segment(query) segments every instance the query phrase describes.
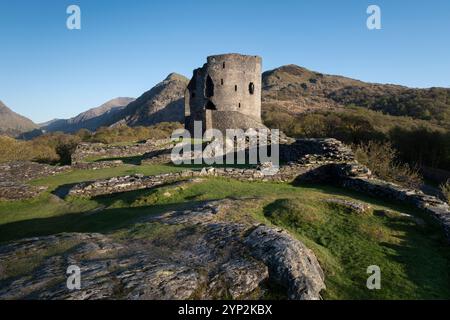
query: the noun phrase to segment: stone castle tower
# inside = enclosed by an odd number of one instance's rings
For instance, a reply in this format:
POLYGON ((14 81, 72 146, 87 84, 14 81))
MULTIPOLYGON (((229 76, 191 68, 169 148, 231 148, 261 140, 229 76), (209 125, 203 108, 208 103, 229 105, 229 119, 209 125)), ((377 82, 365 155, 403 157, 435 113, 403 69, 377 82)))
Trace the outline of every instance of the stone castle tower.
POLYGON ((194 70, 193 77, 190 81, 185 93, 185 126, 192 134, 195 121, 201 121, 203 125, 203 130, 214 128, 223 132, 227 129, 244 129, 264 127, 261 120, 261 67, 262 59, 257 56, 249 56, 237 54, 225 54, 207 57, 207 63, 201 68, 194 70))

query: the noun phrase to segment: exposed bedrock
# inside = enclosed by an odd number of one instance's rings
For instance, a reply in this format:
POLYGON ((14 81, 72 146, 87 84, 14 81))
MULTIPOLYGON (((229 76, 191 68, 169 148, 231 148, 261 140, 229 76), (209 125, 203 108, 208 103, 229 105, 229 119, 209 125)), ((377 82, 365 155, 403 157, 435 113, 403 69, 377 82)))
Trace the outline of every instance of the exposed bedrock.
MULTIPOLYGON (((0 299, 209 299, 216 298, 255 299, 263 297, 273 285, 282 290, 281 294, 291 299, 319 299, 321 290, 325 289, 323 272, 313 253, 300 242, 284 231, 261 225, 242 224, 225 220, 227 215, 241 205, 240 200, 225 200, 203 203, 189 210, 168 212, 159 216, 150 218, 125 231, 125 235, 79 234, 63 234, 17 241, 0 247, 0 299), (66 270, 71 264, 81 267, 81 289, 70 291, 66 285, 66 270), (34 257, 30 270, 14 270, 13 265, 25 257, 34 257), (152 233, 155 225, 164 230, 164 240, 152 233)), ((22 265, 28 262, 21 260, 22 265)))

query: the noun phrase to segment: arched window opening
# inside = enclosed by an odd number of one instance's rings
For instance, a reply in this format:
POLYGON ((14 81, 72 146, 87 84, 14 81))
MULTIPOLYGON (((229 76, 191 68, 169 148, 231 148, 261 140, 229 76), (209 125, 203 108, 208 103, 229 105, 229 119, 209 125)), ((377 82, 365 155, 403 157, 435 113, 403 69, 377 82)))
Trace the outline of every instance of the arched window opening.
POLYGON ((223 69, 225 69, 225 62, 223 62, 223 69))
POLYGON ((237 90, 238 86, 236 84, 235 86, 235 90, 237 93, 237 90))
POLYGON ((241 108, 241 103, 239 103, 238 107, 241 108))
POLYGON ((250 82, 249 85, 249 92, 252 96, 253 95, 255 91, 255 87, 253 82, 250 82))
POLYGON ((224 81, 225 80, 221 79, 221 85, 225 84, 224 83, 224 81))
POLYGON ((205 95, 205 96, 209 98, 210 97, 214 96, 214 85, 213 81, 209 75, 208 75, 206 80, 205 95))

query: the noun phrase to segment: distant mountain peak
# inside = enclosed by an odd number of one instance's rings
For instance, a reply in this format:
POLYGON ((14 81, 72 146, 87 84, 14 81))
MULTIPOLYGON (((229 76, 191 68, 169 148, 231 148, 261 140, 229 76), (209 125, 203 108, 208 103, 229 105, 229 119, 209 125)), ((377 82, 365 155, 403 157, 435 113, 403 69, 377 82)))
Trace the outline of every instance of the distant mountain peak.
POLYGON ((189 81, 185 76, 175 73, 170 73, 163 81, 144 93, 138 98, 127 106, 120 114, 122 117, 115 122, 124 122, 130 126, 143 125, 153 125, 162 122, 184 122, 184 93, 189 81))
POLYGON ((163 80, 166 81, 188 81, 188 79, 184 76, 180 74, 173 72, 172 72, 163 80))
POLYGON ((124 97, 118 97, 108 101, 97 107, 88 110, 72 118, 66 120, 64 119, 56 119, 43 124, 42 129, 48 131, 55 131, 74 132, 83 128, 91 130, 95 130, 99 127, 108 124, 114 114, 118 113, 134 100, 134 98, 124 97))

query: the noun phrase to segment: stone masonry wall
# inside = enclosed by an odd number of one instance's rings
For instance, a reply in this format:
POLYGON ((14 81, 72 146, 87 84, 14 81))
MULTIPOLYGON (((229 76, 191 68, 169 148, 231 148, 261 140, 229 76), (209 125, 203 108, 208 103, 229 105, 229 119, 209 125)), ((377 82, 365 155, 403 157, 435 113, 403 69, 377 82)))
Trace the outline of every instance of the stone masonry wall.
POLYGON ((80 143, 77 147, 72 156, 72 164, 83 162, 88 158, 116 158, 136 156, 142 155, 148 152, 160 149, 162 146, 166 145, 171 144, 170 139, 164 139, 160 140, 149 140, 144 143, 138 143, 130 145, 107 145, 100 143, 80 143))

